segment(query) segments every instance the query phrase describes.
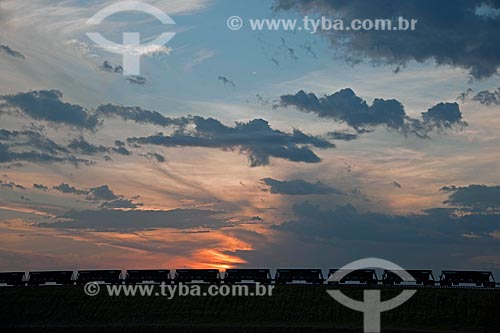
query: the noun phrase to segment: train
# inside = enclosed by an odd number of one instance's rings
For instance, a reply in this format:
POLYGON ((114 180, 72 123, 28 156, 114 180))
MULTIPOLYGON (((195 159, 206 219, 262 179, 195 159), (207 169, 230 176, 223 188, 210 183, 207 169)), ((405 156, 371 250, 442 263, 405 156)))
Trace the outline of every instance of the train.
POLYGON ((228 269, 222 272, 217 269, 149 269, 129 270, 123 271, 118 269, 106 270, 82 270, 74 271, 70 270, 60 271, 0 272, 0 286, 28 286, 61 285, 65 286, 76 285, 84 285, 90 282, 105 284, 202 284, 269 284, 284 285, 293 284, 316 285, 350 285, 381 286, 400 286, 409 285, 425 287, 457 287, 500 288, 500 284, 496 282, 493 273, 489 271, 470 271, 442 270, 438 280, 433 276, 433 271, 428 269, 420 270, 405 270, 411 276, 413 281, 404 281, 397 272, 385 270, 379 279, 376 269, 362 269, 346 272, 341 279, 335 281, 331 278, 339 269, 329 269, 326 279, 321 269, 280 269, 276 270, 273 278, 270 269, 228 269))

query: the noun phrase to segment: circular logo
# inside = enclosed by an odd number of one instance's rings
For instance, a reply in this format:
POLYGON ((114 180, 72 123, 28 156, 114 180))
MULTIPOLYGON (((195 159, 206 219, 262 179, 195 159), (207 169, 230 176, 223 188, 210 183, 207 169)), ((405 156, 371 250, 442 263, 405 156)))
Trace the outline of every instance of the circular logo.
POLYGON ((100 291, 100 287, 98 283, 94 282, 88 282, 84 287, 84 291, 87 296, 91 296, 92 297, 98 295, 100 291))
POLYGON ((227 25, 229 29, 234 31, 239 30, 243 27, 244 23, 242 18, 238 16, 230 16, 227 21, 227 25))

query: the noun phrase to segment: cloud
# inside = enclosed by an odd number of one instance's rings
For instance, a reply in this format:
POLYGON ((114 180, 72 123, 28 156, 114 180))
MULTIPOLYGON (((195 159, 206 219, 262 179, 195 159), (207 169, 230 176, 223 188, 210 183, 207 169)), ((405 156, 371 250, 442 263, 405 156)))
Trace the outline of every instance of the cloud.
MULTIPOLYGON (((102 71, 114 74, 123 74, 124 68, 120 65, 114 65, 108 61, 104 61, 102 65, 98 67, 102 71)), ((146 84, 148 80, 147 79, 146 77, 139 75, 131 75, 133 76, 128 76, 124 77, 126 81, 130 83, 130 84, 142 86, 146 84)))
POLYGON ((457 103, 439 103, 431 108, 426 112, 422 113, 424 124, 441 129, 448 129, 453 127, 454 125, 459 124, 466 125, 462 120, 462 114, 457 103))
POLYGON ((224 86, 230 85, 234 88, 236 87, 235 82, 231 80, 224 76, 218 76, 218 80, 223 82, 224 86))
POLYGON ((132 200, 123 198, 119 198, 117 199, 103 202, 99 207, 99 208, 110 209, 135 209, 144 204, 140 203, 134 203, 132 200))
POLYGON ((500 225, 498 221, 498 216, 492 215, 477 214, 459 217, 451 214, 449 210, 428 210, 422 215, 393 215, 369 212, 364 213, 360 212, 350 204, 329 210, 324 210, 320 206, 307 202, 292 206, 295 219, 273 227, 274 229, 293 233, 312 240, 331 240, 335 239, 363 241, 400 242, 437 243, 455 242, 465 240, 463 235, 474 234, 480 238, 491 239, 491 233, 500 229, 500 225))
POLYGON ((84 164, 88 165, 93 163, 91 161, 77 158, 73 156, 58 157, 44 153, 34 151, 18 152, 12 152, 8 146, 0 142, 0 163, 14 162, 23 161, 35 163, 70 163, 75 165, 84 164))
POLYGON ((400 189, 402 188, 402 185, 395 181, 393 181, 392 184, 393 187, 400 189))
POLYGON ((88 191, 87 190, 83 190, 77 189, 77 188, 67 184, 63 183, 59 184, 61 185, 53 186, 53 189, 58 191, 62 193, 69 194, 84 195, 88 194, 88 191))
POLYGON ((112 201, 120 198, 112 192, 110 189, 108 185, 102 185, 102 186, 91 188, 88 193, 87 200, 96 201, 112 201))
MULTIPOLYGON (((114 65, 108 61, 104 61, 102 65, 98 67, 102 71, 114 74, 123 74, 124 68, 120 65, 114 65)), ((136 85, 142 86, 146 84, 148 80, 147 79, 146 77, 139 75, 133 75, 131 76, 125 76, 124 79, 131 84, 136 85)))
POLYGON ((392 19, 396 25, 399 17, 418 20, 415 31, 356 31, 324 32, 336 54, 339 54, 351 62, 358 62, 366 59, 375 64, 390 64, 398 66, 404 65, 411 61, 424 62, 432 59, 439 65, 448 65, 468 70, 471 76, 480 79, 497 74, 500 63, 500 46, 498 32, 500 25, 500 20, 494 19, 485 13, 497 13, 500 8, 499 1, 469 0, 445 1, 432 1, 410 0, 406 1, 385 0, 382 5, 379 1, 323 0, 276 0, 275 10, 296 10, 314 17, 317 13, 350 21, 357 19, 392 19))
POLYGON ((3 53, 12 57, 25 60, 25 57, 21 52, 11 49, 9 46, 0 44, 0 53, 3 53))
POLYGON ((486 90, 481 91, 474 95, 474 90, 470 89, 460 94, 460 95, 457 99, 464 101, 472 101, 477 102, 483 105, 490 106, 495 105, 500 105, 500 88, 496 88, 498 89, 492 91, 486 90))
POLYGON ((41 190, 45 192, 47 192, 49 190, 48 187, 42 184, 33 184, 33 188, 37 190, 41 190))
POLYGON ((92 161, 78 158, 70 154, 68 148, 61 145, 46 137, 42 134, 31 130, 15 131, 0 129, 0 163, 19 161, 23 161, 35 163, 70 163, 76 165, 85 164, 87 165, 92 164, 92 161))
POLYGON ((500 18, 500 9, 493 8, 484 3, 477 7, 476 6, 475 13, 475 14, 482 17, 486 19, 490 19, 494 20, 500 18))
POLYGON ((281 181, 270 178, 260 179, 262 183, 269 187, 270 193, 274 194, 297 195, 321 195, 338 194, 342 194, 342 192, 328 185, 324 184, 319 181, 315 183, 310 183, 303 180, 297 180, 281 181))
POLYGON ((115 66, 108 61, 104 61, 102 65, 98 67, 103 71, 105 71, 111 73, 119 73, 119 74, 123 73, 123 68, 121 65, 117 65, 115 66))
POLYGON ((25 190, 26 188, 24 186, 17 184, 13 182, 5 182, 1 180, 0 181, 0 187, 3 188, 7 188, 11 190, 17 189, 20 190, 25 190))
POLYGON ((492 92, 488 91, 487 90, 478 92, 472 99, 472 100, 480 103, 481 104, 489 106, 492 105, 500 105, 500 88, 496 89, 498 90, 492 92))
POLYGON ((146 84, 147 83, 147 79, 143 76, 128 76, 124 78, 130 83, 136 85, 142 86, 146 84))
POLYGON ((77 138, 72 139, 72 140, 68 146, 71 150, 88 155, 95 155, 93 154, 108 152, 108 148, 107 148, 103 146, 97 146, 89 143, 81 136, 77 138))
POLYGON ((43 152, 51 154, 68 153, 68 150, 64 147, 58 144, 52 140, 37 132, 29 130, 19 131, 11 131, 4 129, 0 129, 0 141, 3 141, 7 143, 12 147, 25 147, 31 149, 35 148, 41 152, 43 152))
MULTIPOLYGON (((96 113, 101 117, 117 117, 127 121, 130 120, 139 123, 146 124, 150 124, 157 125, 165 127, 173 125, 179 125, 179 120, 163 116, 160 112, 146 110, 139 107, 127 107, 118 105, 110 104, 105 104, 107 105, 102 105, 97 108, 96 113)), ((184 123, 182 120, 180 124, 184 123)))
POLYGON ((42 90, 38 91, 33 91, 11 95, 0 96, 0 111, 8 112, 13 111, 20 111, 25 115, 37 120, 41 120, 56 124, 63 124, 86 129, 95 129, 99 123, 97 117, 89 113, 81 106, 67 103, 62 101, 63 94, 59 91, 55 90, 42 90))
POLYGON ((358 134, 354 134, 341 132, 331 132, 327 133, 326 137, 330 139, 337 140, 350 141, 355 140, 359 138, 359 136, 358 134))
POLYGON ((88 142, 82 136, 73 139, 67 147, 73 151, 87 155, 93 155, 105 153, 114 153, 122 155, 127 156, 131 155, 131 152, 122 145, 117 145, 117 147, 105 147, 101 145, 94 145, 88 142))
POLYGON ((322 160, 309 147, 314 147, 323 149, 336 147, 325 139, 305 134, 296 128, 291 134, 272 129, 267 121, 258 118, 245 123, 238 123, 233 127, 226 126, 216 119, 196 116, 182 119, 186 123, 171 136, 159 134, 148 137, 137 137, 129 138, 127 142, 144 145, 148 144, 169 147, 198 147, 226 149, 237 149, 248 154, 249 162, 252 167, 267 165, 270 163, 270 157, 280 158, 295 162, 318 163, 322 160))
POLYGON ((148 152, 150 153, 144 154, 140 154, 140 156, 142 156, 150 160, 156 160, 156 162, 161 163, 167 162, 164 156, 160 154, 156 153, 148 152))
POLYGON ((459 187, 452 185, 441 188, 442 191, 451 193, 448 199, 443 203, 453 206, 457 206, 463 209, 475 212, 489 213, 492 212, 500 212, 500 186, 470 185, 463 187, 459 187))
POLYGON ((351 88, 345 88, 333 94, 318 98, 314 93, 307 93, 301 90, 296 95, 284 95, 280 97, 282 107, 294 106, 302 111, 315 113, 322 118, 331 118, 344 123, 361 132, 365 127, 371 127, 379 125, 385 125, 391 128, 400 129, 404 127, 406 114, 401 103, 395 100, 389 100, 375 99, 374 103, 370 106, 364 100, 357 96, 351 88))
POLYGON ((460 126, 465 126, 458 104, 454 103, 440 103, 422 114, 423 120, 411 119, 406 113, 402 104, 394 99, 387 100, 376 98, 371 105, 361 98, 349 87, 330 95, 319 97, 312 93, 307 93, 302 90, 294 95, 284 95, 280 97, 280 103, 282 107, 292 106, 304 112, 313 112, 321 118, 328 118, 348 125, 360 133, 371 131, 374 127, 382 125, 389 129, 396 130, 404 134, 412 133, 423 137, 436 128, 441 129, 450 128, 455 125, 460 126))
POLYGON ((118 195, 113 192, 108 185, 103 185, 87 189, 79 189, 73 186, 64 183, 61 184, 53 187, 53 189, 62 193, 67 194, 72 194, 76 195, 85 196, 85 200, 100 204, 98 207, 108 209, 134 209, 144 205, 141 203, 134 203, 133 200, 125 198, 124 196, 118 195))
POLYGON ((113 230, 128 231, 165 228, 186 229, 199 228, 214 229, 218 229, 231 226, 226 220, 216 217, 223 212, 210 210, 184 209, 178 209, 163 211, 131 210, 127 211, 103 209, 99 210, 71 211, 60 217, 61 222, 47 223, 38 224, 43 227, 62 229, 91 229, 99 231, 109 231, 113 230))
MULTIPOLYGON (((2 106, 11 110, 13 105, 34 118, 53 122, 70 124, 81 127, 94 129, 101 124, 103 118, 115 117, 140 123, 158 125, 172 129, 174 134, 167 136, 161 134, 140 138, 129 138, 127 142, 137 144, 150 144, 171 147, 195 147, 218 148, 226 150, 237 150, 248 155, 251 166, 269 165, 271 157, 280 158, 295 162, 317 163, 322 160, 312 149, 313 147, 321 149, 332 148, 336 146, 324 138, 308 135, 297 129, 290 133, 272 129, 267 121, 259 118, 245 123, 238 123, 233 127, 223 125, 219 120, 194 116, 172 118, 166 117, 155 111, 145 110, 139 107, 128 107, 110 104, 99 106, 92 115, 80 106, 68 104, 61 101, 62 96, 60 92, 52 90, 23 93, 2 97, 5 102, 2 106)), ((96 145, 86 141, 83 135, 72 139, 67 147, 63 147, 34 132, 18 132, 2 131, 0 138, 25 135, 30 137, 29 146, 39 147, 42 152, 16 153, 12 153, 7 146, 3 149, 4 161, 12 161, 30 158, 35 161, 56 162, 68 160, 76 163, 85 161, 71 156, 62 157, 54 156, 59 153, 67 154, 71 152, 88 155, 97 155, 107 153, 115 153, 123 155, 131 155, 122 142, 114 147, 96 145)), ((146 157, 155 159, 159 162, 164 162, 164 157, 155 153, 148 153, 146 157)))

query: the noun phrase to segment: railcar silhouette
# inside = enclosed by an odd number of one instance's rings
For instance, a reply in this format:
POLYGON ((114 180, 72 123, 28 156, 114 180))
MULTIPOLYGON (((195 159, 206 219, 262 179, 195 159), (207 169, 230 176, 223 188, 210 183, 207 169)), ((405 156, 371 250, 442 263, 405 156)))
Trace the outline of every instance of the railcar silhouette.
POLYGON ((228 284, 232 284, 239 283, 246 281, 250 281, 256 283, 267 284, 271 284, 272 280, 271 274, 269 269, 227 269, 225 272, 224 283, 228 284))
POLYGON ((488 271, 453 271, 447 270, 442 272, 440 279, 440 285, 446 287, 453 286, 457 286, 463 284, 474 284, 477 286, 489 287, 493 288, 496 287, 496 282, 492 273, 488 271))
POLYGON ((221 283, 221 276, 219 270, 215 269, 177 269, 174 275, 174 283, 192 283, 197 282, 213 284, 217 284, 221 283))
MULTIPOLYGON (((123 275, 121 270, 80 270, 75 273, 71 271, 45 271, 21 272, 0 272, 0 285, 15 286, 22 286, 26 285, 35 286, 50 284, 63 285, 84 285, 89 282, 112 284, 120 284, 124 283, 133 284, 150 282, 155 283, 186 283, 233 284, 249 282, 267 284, 290 284, 294 283, 317 284, 324 284, 324 277, 321 269, 278 269, 273 280, 269 269, 227 269, 223 280, 218 269, 179 269, 174 272, 164 269, 158 270, 128 270, 123 275)), ((424 286, 432 286, 449 287, 454 286, 494 288, 500 287, 496 282, 492 272, 488 271, 462 271, 446 270, 441 272, 439 281, 435 281, 432 270, 406 270, 409 274, 413 276, 416 284, 424 286)), ((339 269, 329 269, 327 284, 347 284, 355 282, 366 285, 377 285, 379 281, 375 269, 363 269, 352 271, 339 281, 330 280, 332 276, 339 269)), ((401 278, 393 272, 385 270, 381 281, 382 285, 397 285, 403 282, 401 278)))
POLYGON ((352 271, 338 281, 332 280, 332 276, 340 269, 330 269, 327 281, 328 284, 343 284, 355 282, 362 283, 360 284, 377 285, 378 283, 378 278, 375 269, 361 269, 352 271))
POLYGON ((111 284, 122 284, 121 274, 121 270, 79 270, 77 274, 76 281, 78 285, 83 285, 90 282, 102 283, 111 284))
POLYGON ((73 271, 32 271, 34 272, 29 272, 27 281, 29 286, 34 286, 43 285, 48 283, 52 283, 64 285, 70 285, 74 284, 73 277, 73 271))
POLYGON ((21 286, 25 284, 25 272, 0 272, 0 284, 5 284, 9 286, 21 286))
POLYGON ((171 284, 170 270, 127 270, 125 274, 125 279, 124 280, 126 284, 134 284, 147 282, 160 283, 171 284))
POLYGON ((275 284, 288 284, 296 282, 303 282, 311 284, 324 284, 324 279, 323 274, 321 269, 277 269, 275 276, 275 284))
MULTIPOLYGON (((432 270, 406 270, 415 280, 415 284, 419 285, 430 286, 434 286, 436 282, 432 272, 432 270)), ((383 285, 398 285, 403 282, 402 278, 393 271, 385 270, 383 274, 382 281, 383 285)))

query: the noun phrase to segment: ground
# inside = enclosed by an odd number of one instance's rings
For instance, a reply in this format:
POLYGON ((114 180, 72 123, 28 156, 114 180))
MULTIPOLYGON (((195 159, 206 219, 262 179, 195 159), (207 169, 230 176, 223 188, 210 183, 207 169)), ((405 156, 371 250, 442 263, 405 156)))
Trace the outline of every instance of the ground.
MULTIPOLYGON (((362 332, 363 314, 345 308, 332 299, 325 291, 328 286, 277 286, 272 297, 177 297, 170 300, 164 297, 112 297, 100 294, 94 297, 85 296, 82 287, 51 287, 0 288, 0 332, 155 332, 362 332)), ((415 296, 399 308, 382 314, 382 332, 497 332, 500 325, 500 290, 442 289, 419 289, 415 296)), ((345 293, 355 298, 362 299, 361 288, 342 288, 345 293)), ((400 291, 386 288, 382 291, 383 299, 391 298, 400 291)))

